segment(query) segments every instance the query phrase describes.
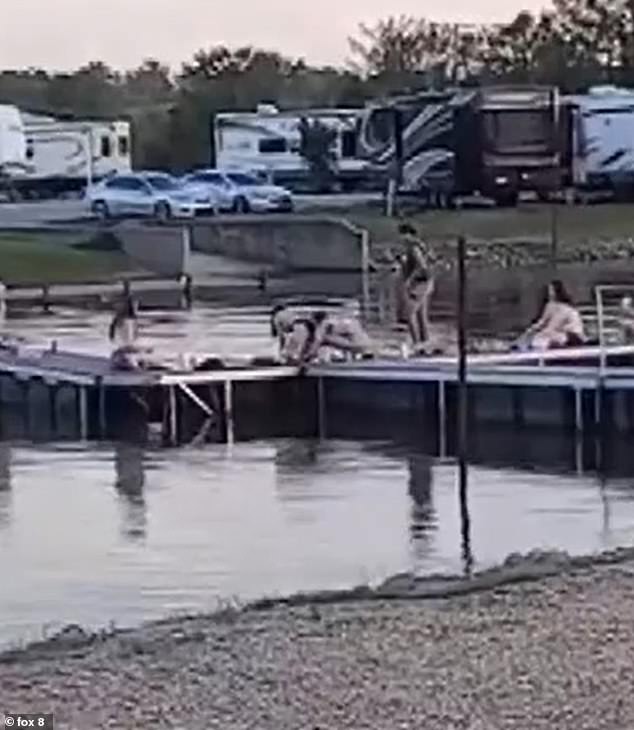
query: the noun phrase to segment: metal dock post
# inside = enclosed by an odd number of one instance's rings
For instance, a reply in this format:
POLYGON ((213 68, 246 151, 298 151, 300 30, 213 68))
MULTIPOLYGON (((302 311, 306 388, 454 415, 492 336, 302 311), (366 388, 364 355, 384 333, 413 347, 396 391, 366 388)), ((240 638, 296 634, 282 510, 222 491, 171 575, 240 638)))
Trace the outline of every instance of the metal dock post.
POLYGON ((227 379, 224 382, 225 417, 227 442, 229 444, 233 444, 235 439, 234 424, 233 401, 233 386, 232 381, 227 379))

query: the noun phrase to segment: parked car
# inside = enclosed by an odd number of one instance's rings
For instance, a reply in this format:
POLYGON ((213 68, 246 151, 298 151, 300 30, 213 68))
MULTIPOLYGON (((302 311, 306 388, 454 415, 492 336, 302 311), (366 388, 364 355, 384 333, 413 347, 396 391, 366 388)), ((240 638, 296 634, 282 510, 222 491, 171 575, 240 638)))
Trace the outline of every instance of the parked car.
POLYGON ((172 218, 190 218, 200 215, 213 215, 217 208, 216 198, 211 191, 198 191, 185 189, 179 180, 166 173, 156 172, 139 172, 137 173, 111 176, 87 190, 87 196, 92 212, 100 218, 105 219, 112 217, 129 216, 152 217, 162 221, 172 218))
POLYGON ((182 179, 185 189, 195 191, 206 191, 216 196, 220 210, 244 213, 253 212, 289 212, 293 210, 293 197, 290 191, 282 187, 270 184, 252 175, 243 172, 225 171, 210 169, 191 172, 182 179))

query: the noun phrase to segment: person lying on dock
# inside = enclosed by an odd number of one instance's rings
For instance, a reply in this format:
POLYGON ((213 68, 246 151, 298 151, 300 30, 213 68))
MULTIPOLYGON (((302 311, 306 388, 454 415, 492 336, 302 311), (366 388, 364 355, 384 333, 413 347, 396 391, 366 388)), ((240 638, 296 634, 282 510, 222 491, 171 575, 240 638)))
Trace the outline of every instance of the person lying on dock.
POLYGON ((531 325, 515 344, 516 349, 530 349, 541 350, 583 346, 587 340, 581 315, 574 306, 571 298, 561 280, 553 280, 546 288, 541 314, 537 321, 531 325))

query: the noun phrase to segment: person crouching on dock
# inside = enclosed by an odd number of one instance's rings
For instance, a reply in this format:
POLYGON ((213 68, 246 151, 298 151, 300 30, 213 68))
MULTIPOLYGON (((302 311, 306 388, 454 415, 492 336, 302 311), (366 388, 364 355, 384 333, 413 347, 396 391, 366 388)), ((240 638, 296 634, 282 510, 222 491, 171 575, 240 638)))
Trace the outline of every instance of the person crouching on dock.
POLYGON ((328 315, 322 310, 305 317, 293 317, 290 311, 282 307, 276 307, 272 313, 271 324, 271 334, 278 339, 281 360, 285 363, 303 365, 317 358, 327 348, 358 356, 371 356, 374 352, 372 341, 359 322, 352 318, 333 315, 328 315))

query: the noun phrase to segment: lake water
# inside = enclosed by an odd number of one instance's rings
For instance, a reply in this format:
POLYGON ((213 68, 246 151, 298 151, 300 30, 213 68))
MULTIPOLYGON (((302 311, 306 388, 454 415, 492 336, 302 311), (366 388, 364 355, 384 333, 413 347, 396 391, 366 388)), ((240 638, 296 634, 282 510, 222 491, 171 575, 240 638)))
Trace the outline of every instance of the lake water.
MULTIPOLYGON (((391 442, 277 440, 165 450, 145 444, 34 444, 10 439, 0 442, 0 646, 38 637, 73 621, 90 627, 126 626, 172 614, 213 609, 221 599, 239 599, 376 582, 398 571, 461 573, 463 561, 455 465, 430 458, 410 439, 407 445, 391 442)), ((522 436, 513 459, 513 447, 490 457, 486 439, 478 441, 477 463, 470 468, 471 549, 476 568, 492 565, 512 552, 551 547, 582 553, 633 543, 634 534, 634 469, 624 465, 613 478, 601 481, 593 474, 574 474, 573 447, 566 443, 540 471, 523 468, 530 436, 522 436)), ((265 310, 198 309, 193 312, 150 313, 145 323, 145 336, 160 348, 258 354, 270 352, 265 310)), ((30 337, 58 338, 61 345, 95 351, 103 348, 108 315, 65 311, 51 316, 9 320, 8 329, 30 337)))

